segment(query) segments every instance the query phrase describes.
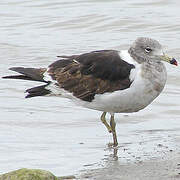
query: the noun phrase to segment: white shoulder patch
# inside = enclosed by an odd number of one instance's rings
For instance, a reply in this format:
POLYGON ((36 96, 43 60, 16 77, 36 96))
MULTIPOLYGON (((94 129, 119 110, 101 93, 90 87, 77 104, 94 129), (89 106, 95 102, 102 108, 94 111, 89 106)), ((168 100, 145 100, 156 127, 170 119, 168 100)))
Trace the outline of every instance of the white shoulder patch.
POLYGON ((131 82, 134 81, 137 75, 138 69, 140 69, 136 67, 133 69, 131 69, 129 78, 131 82))
POLYGON ((130 64, 132 64, 136 67, 133 69, 131 69, 130 74, 130 76, 129 77, 131 82, 134 81, 135 78, 139 69, 140 69, 140 64, 139 64, 132 58, 128 52, 128 50, 122 50, 121 52, 120 50, 119 56, 125 61, 130 64))
POLYGON ((46 81, 50 81, 53 82, 54 81, 48 73, 48 71, 49 67, 43 75, 44 77, 42 78, 46 81))
POLYGON ((130 55, 128 52, 128 50, 121 50, 119 53, 119 55, 122 59, 130 64, 136 65, 137 62, 135 61, 134 60, 130 55))

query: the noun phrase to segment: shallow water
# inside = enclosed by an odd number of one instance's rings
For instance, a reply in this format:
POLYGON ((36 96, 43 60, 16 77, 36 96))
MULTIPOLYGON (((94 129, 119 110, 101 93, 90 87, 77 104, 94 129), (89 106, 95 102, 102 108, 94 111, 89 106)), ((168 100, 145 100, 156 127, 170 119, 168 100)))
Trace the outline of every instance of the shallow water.
MULTIPOLYGON (((39 67, 45 67, 52 62, 56 60, 56 56, 62 54, 82 53, 93 50, 102 49, 126 49, 136 37, 143 36, 152 37, 159 40, 164 46, 169 54, 175 56, 176 59, 180 58, 180 14, 179 9, 180 5, 180 1, 176 0, 149 0, 145 1, 139 0, 93 0, 83 1, 79 0, 57 1, 25 0, 19 1, 1 0, 0 5, 1 9, 0 16, 1 21, 0 30, 0 47, 1 65, 0 76, 9 75, 8 68, 14 66, 39 67)), ((58 175, 64 175, 78 173, 85 169, 101 167, 110 160, 111 151, 107 147, 107 143, 111 141, 111 137, 99 120, 100 112, 90 110, 75 106, 71 101, 61 98, 49 97, 24 99, 24 90, 38 84, 33 82, 28 82, 17 80, 4 80, 0 79, 0 173, 24 167, 31 168, 40 168, 49 170, 58 175)), ((163 156, 164 152, 179 148, 178 143, 180 139, 180 113, 179 109, 180 105, 180 68, 167 64, 168 74, 168 79, 167 84, 162 94, 150 105, 144 110, 140 112, 126 115, 117 114, 116 116, 118 137, 120 144, 118 155, 120 162, 127 162, 155 158, 158 156, 163 156)))

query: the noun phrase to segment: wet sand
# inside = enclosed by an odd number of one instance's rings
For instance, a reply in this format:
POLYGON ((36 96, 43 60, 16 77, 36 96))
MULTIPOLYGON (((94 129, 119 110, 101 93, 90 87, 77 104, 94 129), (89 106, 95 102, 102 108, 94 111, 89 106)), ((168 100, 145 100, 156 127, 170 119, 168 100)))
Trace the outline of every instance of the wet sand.
POLYGON ((91 170, 85 172, 76 179, 100 180, 176 180, 180 179, 180 152, 172 152, 172 151, 168 153, 167 152, 165 157, 158 158, 153 160, 141 161, 137 161, 133 163, 127 163, 125 164, 118 161, 115 161, 108 164, 106 168, 91 170))

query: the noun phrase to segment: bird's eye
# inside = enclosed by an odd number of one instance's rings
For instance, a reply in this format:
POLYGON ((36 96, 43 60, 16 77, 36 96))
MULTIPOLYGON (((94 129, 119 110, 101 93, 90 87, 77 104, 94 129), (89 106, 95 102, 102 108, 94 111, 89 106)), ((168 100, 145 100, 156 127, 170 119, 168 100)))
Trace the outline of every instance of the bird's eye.
POLYGON ((147 47, 146 46, 145 51, 147 53, 149 53, 153 50, 151 48, 147 47))

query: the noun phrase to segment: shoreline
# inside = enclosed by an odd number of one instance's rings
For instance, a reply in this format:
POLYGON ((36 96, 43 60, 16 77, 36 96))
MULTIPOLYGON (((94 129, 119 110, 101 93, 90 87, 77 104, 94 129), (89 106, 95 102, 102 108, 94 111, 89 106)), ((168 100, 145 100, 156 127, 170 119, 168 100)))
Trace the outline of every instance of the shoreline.
POLYGON ((119 161, 112 161, 108 163, 106 167, 100 169, 88 170, 85 171, 80 174, 82 175, 77 176, 77 179, 84 180, 88 179, 89 180, 102 180, 100 179, 107 180, 159 180, 173 180, 180 179, 180 152, 169 152, 164 156, 166 157, 158 157, 157 159, 141 161, 131 162, 127 163, 123 163, 119 161))

